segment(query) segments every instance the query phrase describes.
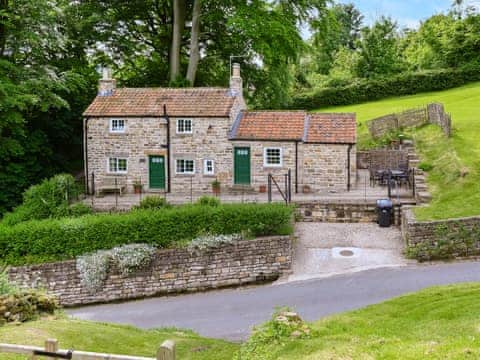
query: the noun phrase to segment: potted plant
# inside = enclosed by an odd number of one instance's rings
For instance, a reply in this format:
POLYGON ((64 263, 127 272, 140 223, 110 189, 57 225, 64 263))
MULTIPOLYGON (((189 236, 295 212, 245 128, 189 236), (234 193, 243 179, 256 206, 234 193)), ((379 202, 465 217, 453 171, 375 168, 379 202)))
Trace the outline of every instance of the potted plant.
POLYGON ((262 193, 266 193, 267 189, 267 186, 265 185, 260 185, 259 188, 259 192, 262 193))
POLYGON ((139 194, 142 193, 143 186, 140 180, 136 179, 138 180, 135 180, 133 184, 134 192, 135 194, 139 194))
POLYGON ((221 185, 220 181, 217 180, 219 179, 215 179, 215 180, 211 182, 212 187, 212 191, 217 197, 220 193, 220 189, 221 185))

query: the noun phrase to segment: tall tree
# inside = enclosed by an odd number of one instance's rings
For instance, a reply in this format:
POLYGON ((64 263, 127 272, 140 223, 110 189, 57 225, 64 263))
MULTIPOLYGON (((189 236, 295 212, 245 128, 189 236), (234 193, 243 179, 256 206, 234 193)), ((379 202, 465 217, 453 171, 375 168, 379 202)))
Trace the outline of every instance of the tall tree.
POLYGON ((392 74, 401 70, 403 66, 399 51, 399 40, 397 30, 397 23, 388 18, 382 17, 370 28, 367 27, 362 30, 362 39, 359 43, 359 49, 358 74, 362 77, 368 78, 392 74))
POLYGON ((173 0, 173 27, 172 42, 170 56, 170 81, 172 82, 178 79, 181 73, 180 64, 181 59, 180 54, 182 42, 182 36, 185 25, 186 9, 186 4, 185 0, 173 0))
POLYGON ((200 33, 200 27, 201 5, 201 0, 194 0, 192 19, 192 23, 190 45, 190 50, 189 61, 186 78, 189 83, 193 86, 195 81, 196 74, 200 57, 199 41, 200 33))

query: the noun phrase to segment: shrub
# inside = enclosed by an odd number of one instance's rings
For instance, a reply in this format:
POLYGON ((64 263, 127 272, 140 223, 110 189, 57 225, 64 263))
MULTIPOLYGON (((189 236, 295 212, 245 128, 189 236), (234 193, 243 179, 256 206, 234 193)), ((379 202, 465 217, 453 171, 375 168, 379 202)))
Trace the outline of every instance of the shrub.
POLYGON ((145 244, 130 244, 114 248, 110 250, 102 250, 89 254, 83 255, 77 258, 76 262, 76 266, 79 273, 82 284, 93 293, 101 289, 108 274, 110 263, 112 261, 116 264, 120 272, 123 276, 127 276, 139 270, 148 266, 151 262, 156 249, 155 247, 145 244))
POLYGON ((8 272, 8 267, 2 267, 4 268, 0 270, 0 296, 5 295, 12 294, 18 291, 17 287, 9 281, 8 272))
POLYGON ((20 291, 20 290, 12 294, 0 296, 0 322, 22 322, 35 319, 38 315, 47 314, 53 314, 58 307, 57 299, 54 297, 35 290, 26 290, 20 291))
POLYGON ((74 258, 83 254, 131 243, 146 243, 161 248, 168 247, 181 242, 189 241, 203 234, 234 234, 246 231, 253 236, 283 235, 292 233, 293 208, 280 204, 223 204, 215 207, 188 205, 161 210, 139 210, 124 214, 110 214, 88 215, 77 218, 53 219, 26 222, 13 226, 0 226, 0 258, 9 264, 19 264, 43 262, 74 258))
POLYGON ((433 70, 429 71, 404 73, 386 78, 366 79, 359 79, 355 82, 348 85, 332 86, 323 88, 310 92, 301 93, 293 98, 290 108, 311 110, 329 106, 354 104, 394 96, 415 94, 423 92, 443 90, 459 86, 471 82, 480 80, 480 70, 478 65, 455 69, 433 70))
POLYGON ((420 169, 427 172, 432 170, 433 169, 433 165, 429 163, 425 162, 421 162, 418 167, 420 169))
POLYGON ((202 196, 196 201, 196 205, 205 206, 217 206, 221 203, 219 199, 215 197, 209 196, 202 196))
POLYGON ((71 215, 72 209, 68 206, 72 201, 77 200, 80 193, 80 188, 71 174, 60 174, 48 179, 43 180, 40 184, 34 185, 27 189, 23 195, 23 203, 19 206, 11 213, 5 214, 2 224, 11 226, 21 222, 35 219, 58 218, 71 215))
POLYGON ((67 213, 69 217, 79 217, 84 215, 93 214, 93 211, 91 207, 83 203, 79 202, 69 206, 66 212, 67 213))
POLYGON ((88 289, 93 292, 97 291, 102 287, 105 280, 108 274, 109 265, 110 261, 110 254, 106 251, 99 251, 92 254, 89 254, 78 257, 76 261, 76 266, 78 271, 80 275, 80 280, 83 285, 88 289))
POLYGON ((264 360, 275 359, 270 347, 281 347, 288 346, 288 342, 297 339, 307 339, 319 335, 295 313, 286 308, 276 310, 271 319, 259 327, 254 329, 253 333, 249 339, 241 347, 239 351, 234 358, 237 360, 245 359, 256 360, 264 360))
POLYGON ((122 275, 127 276, 136 272, 149 266, 151 262, 156 251, 156 248, 147 244, 129 244, 114 248, 110 251, 111 257, 117 265, 119 270, 122 275))
POLYGON ((230 244, 234 243, 243 239, 242 234, 218 235, 207 234, 197 237, 190 242, 188 246, 191 249, 198 249, 203 250, 209 248, 217 247, 223 244, 230 244))
POLYGON ((141 200, 139 205, 133 207, 134 210, 156 210, 166 208, 170 208, 171 206, 166 200, 164 197, 156 196, 147 196, 141 200))

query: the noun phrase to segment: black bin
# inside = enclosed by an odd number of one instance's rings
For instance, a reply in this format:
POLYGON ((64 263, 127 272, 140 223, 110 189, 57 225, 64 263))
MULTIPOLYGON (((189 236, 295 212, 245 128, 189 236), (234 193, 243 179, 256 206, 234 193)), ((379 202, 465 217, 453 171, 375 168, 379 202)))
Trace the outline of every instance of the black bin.
POLYGON ((393 204, 391 200, 389 199, 379 199, 381 200, 377 200, 377 223, 378 223, 380 227, 390 227, 392 223, 393 208, 393 204))

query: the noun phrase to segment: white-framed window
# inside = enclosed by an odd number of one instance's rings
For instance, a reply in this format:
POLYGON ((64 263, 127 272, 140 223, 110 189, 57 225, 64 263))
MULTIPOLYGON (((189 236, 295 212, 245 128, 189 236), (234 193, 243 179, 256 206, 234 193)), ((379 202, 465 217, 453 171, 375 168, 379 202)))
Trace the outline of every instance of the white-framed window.
POLYGON ((176 132, 179 134, 191 134, 192 132, 192 119, 178 119, 176 123, 176 132))
POLYGON ((176 173, 179 174, 194 174, 195 172, 195 164, 194 160, 186 159, 177 159, 176 162, 176 173))
POLYGON ((110 132, 115 133, 124 133, 125 131, 125 120, 123 119, 110 119, 110 132))
POLYGON ((127 173, 127 164, 128 162, 126 158, 115 157, 112 157, 108 158, 108 165, 107 163, 109 173, 127 173))
POLYGON ((264 149, 264 166, 267 167, 281 167, 283 162, 282 159, 282 148, 278 147, 267 147, 265 148, 264 149))
POLYGON ((214 160, 210 159, 205 159, 204 162, 204 175, 214 175, 215 171, 214 166, 214 160))

